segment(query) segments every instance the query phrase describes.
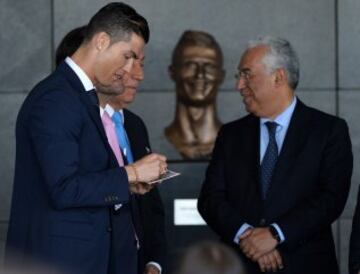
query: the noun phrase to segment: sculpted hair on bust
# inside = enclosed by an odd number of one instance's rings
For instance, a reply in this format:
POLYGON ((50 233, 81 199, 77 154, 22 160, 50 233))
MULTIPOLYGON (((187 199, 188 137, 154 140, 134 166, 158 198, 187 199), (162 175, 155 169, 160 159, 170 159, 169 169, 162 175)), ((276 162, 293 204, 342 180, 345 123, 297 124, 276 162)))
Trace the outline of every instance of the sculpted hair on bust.
POLYGON ((222 66, 223 64, 223 55, 220 47, 218 43, 213 36, 205 32, 200 31, 188 30, 183 33, 175 47, 172 56, 172 64, 175 65, 177 61, 181 58, 183 49, 186 47, 191 46, 196 46, 209 48, 214 49, 217 55, 217 57, 219 61, 219 65, 222 66))
POLYGON ((144 17, 137 13, 135 9, 128 5, 124 3, 118 2, 114 2, 105 6, 101 9, 91 18, 85 33, 85 38, 84 42, 89 41, 96 33, 101 32, 106 32, 110 37, 112 43, 123 41, 129 41, 131 33, 135 33, 144 39, 146 44, 149 40, 150 32, 147 21, 144 17))
POLYGON ((286 71, 288 78, 288 83, 291 88, 295 90, 298 84, 300 72, 299 71, 299 60, 297 54, 291 44, 287 40, 280 38, 269 36, 264 36, 266 37, 261 37, 256 40, 249 41, 247 48, 250 49, 259 46, 265 46, 270 48, 264 57, 263 62, 267 68, 269 73, 273 72, 277 69, 282 68, 286 71))

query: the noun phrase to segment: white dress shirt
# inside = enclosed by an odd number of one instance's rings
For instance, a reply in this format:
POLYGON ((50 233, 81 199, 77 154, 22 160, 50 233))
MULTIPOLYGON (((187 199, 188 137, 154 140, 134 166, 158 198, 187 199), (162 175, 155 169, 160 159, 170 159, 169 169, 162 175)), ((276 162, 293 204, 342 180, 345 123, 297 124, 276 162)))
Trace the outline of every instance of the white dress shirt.
MULTIPOLYGON (((261 118, 260 121, 260 164, 261 164, 267 148, 269 140, 268 130, 267 129, 265 123, 269 121, 275 121, 278 125, 276 129, 275 137, 279 152, 281 151, 286 134, 294 111, 296 106, 297 100, 294 96, 292 103, 280 114, 273 120, 266 118, 261 118)), ((236 234, 234 238, 234 242, 239 244, 241 235, 249 228, 252 228, 253 226, 245 222, 240 228, 236 234)), ((278 233, 280 238, 280 243, 285 242, 285 236, 280 228, 275 222, 270 225, 274 226, 278 233)))

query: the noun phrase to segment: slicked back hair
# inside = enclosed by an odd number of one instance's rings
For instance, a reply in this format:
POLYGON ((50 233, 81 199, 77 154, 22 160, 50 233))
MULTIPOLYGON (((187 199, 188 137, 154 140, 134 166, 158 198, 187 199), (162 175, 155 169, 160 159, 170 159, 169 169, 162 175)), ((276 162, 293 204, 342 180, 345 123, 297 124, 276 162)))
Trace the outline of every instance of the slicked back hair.
POLYGON ((135 9, 128 5, 124 3, 118 2, 114 2, 108 4, 99 10, 90 20, 87 27, 84 38, 84 42, 90 41, 95 34, 101 32, 107 33, 110 37, 112 43, 123 41, 129 41, 132 33, 134 33, 138 35, 144 39, 146 44, 149 40, 150 33, 147 21, 144 17, 137 13, 135 9))

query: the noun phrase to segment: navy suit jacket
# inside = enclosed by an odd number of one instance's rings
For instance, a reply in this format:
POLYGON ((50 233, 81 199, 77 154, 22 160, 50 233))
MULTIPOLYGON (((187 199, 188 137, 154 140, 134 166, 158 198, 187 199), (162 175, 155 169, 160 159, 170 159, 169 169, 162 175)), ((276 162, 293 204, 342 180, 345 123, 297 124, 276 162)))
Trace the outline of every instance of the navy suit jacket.
MULTIPOLYGON (((259 171, 260 127, 259 118, 250 115, 226 125, 220 130, 199 199, 198 207, 201 214, 211 228, 226 242, 237 250, 241 256, 240 248, 232 242, 238 230, 244 222, 257 227, 278 223, 286 238, 278 247, 286 267, 279 273, 298 274, 339 273, 331 228, 331 224, 339 217, 347 199, 351 179, 353 160, 350 140, 346 121, 308 107, 298 100, 278 160, 266 200, 262 200, 259 182, 259 171)), ((259 267, 244 257, 249 273, 261 273, 259 267)))
MULTIPOLYGON (((119 167, 109 145, 100 119, 99 108, 91 98, 91 93, 85 91, 81 82, 69 66, 64 61, 51 75, 37 85, 30 93, 23 104, 17 118, 16 129, 16 160, 12 202, 6 249, 6 258, 7 262, 16 255, 17 263, 25 258, 50 264, 69 272, 78 273, 107 273, 108 269, 111 237, 111 222, 112 214, 110 209, 115 204, 121 203, 125 205, 129 203, 129 194, 127 174, 124 168, 119 167)), ((130 207, 117 214, 124 224, 131 223, 130 207)), ((119 245, 125 249, 134 244, 134 239, 124 239, 119 245)))

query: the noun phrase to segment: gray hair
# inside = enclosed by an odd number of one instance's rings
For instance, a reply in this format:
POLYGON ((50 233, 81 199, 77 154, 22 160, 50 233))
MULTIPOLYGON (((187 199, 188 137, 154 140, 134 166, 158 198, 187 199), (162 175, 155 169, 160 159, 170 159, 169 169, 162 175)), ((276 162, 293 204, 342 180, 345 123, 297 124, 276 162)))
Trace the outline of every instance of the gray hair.
POLYGON ((299 78, 299 60, 297 54, 291 44, 287 40, 280 38, 269 36, 264 36, 266 37, 261 37, 256 40, 249 41, 248 43, 247 50, 259 46, 265 46, 269 48, 269 50, 263 58, 263 62, 267 69, 269 73, 273 72, 277 69, 282 68, 286 71, 288 78, 288 83, 291 88, 295 90, 298 84, 299 78))

